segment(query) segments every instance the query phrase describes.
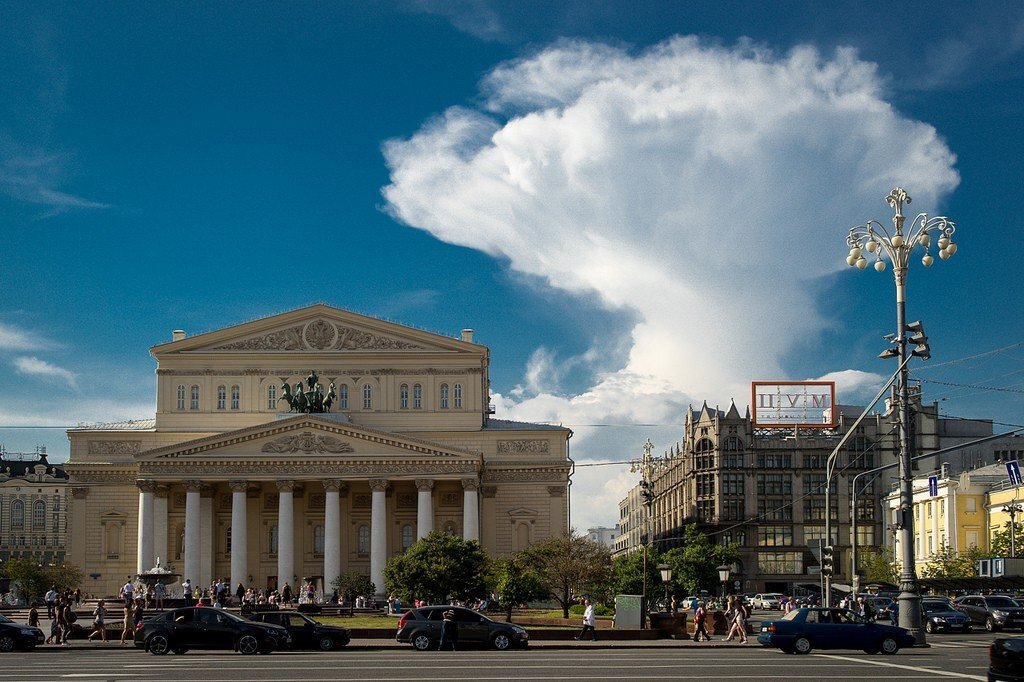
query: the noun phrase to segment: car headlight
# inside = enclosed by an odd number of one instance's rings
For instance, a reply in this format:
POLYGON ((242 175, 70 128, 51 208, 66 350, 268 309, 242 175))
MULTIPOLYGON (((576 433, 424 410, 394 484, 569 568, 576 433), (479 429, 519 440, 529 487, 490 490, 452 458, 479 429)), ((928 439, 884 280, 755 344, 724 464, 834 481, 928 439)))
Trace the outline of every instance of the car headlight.
POLYGON ((934 617, 934 621, 938 623, 943 623, 947 622, 945 617, 940 617, 936 616, 938 617, 934 617))
POLYGON ((993 615, 998 618, 1006 618, 1008 615, 1008 613, 1004 611, 998 610, 993 610, 993 615))
POLYGON ((517 634, 521 635, 526 633, 526 630, 523 628, 517 626, 512 628, 512 631, 517 634))

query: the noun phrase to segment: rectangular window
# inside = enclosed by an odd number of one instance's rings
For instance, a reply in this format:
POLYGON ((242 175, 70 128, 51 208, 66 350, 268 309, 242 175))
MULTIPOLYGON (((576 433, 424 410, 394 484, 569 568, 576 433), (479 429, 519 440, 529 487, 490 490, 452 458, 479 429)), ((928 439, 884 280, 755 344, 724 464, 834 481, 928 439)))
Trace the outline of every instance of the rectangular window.
POLYGON ((722 494, 727 495, 744 495, 744 474, 726 473, 722 475, 722 494))
POLYGON ((802 574, 804 569, 803 564, 803 557, 801 553, 795 552, 758 552, 758 573, 765 574, 783 575, 786 574, 793 575, 802 574))
MULTIPOLYGON (((826 478, 825 474, 803 474, 803 493, 806 495, 825 495, 825 482, 826 478)), ((833 495, 837 493, 837 483, 834 478, 829 487, 829 492, 833 495)))
POLYGON ((758 454, 757 459, 758 468, 763 469, 779 468, 792 469, 792 454, 770 453, 766 454, 758 454))
POLYGON ((859 547, 873 547, 875 544, 875 531, 874 526, 870 525, 866 526, 858 525, 857 530, 857 543, 859 547))
POLYGON ((461 383, 455 383, 453 389, 453 403, 455 409, 462 409, 463 393, 463 388, 461 383))
POLYGON ((793 531, 792 526, 781 526, 763 525, 758 528, 758 546, 793 546, 793 531))
POLYGON ((803 466, 806 468, 819 469, 823 469, 826 467, 827 457, 827 453, 819 453, 805 454, 803 457, 803 466))
POLYGON ((977 505, 976 498, 968 497, 965 501, 965 511, 968 512, 972 512, 972 513, 977 511, 977 505))
POLYGON ((766 495, 792 495, 792 479, 790 475, 786 474, 757 474, 757 493, 759 496, 766 495))
POLYGON ((966 531, 966 541, 968 548, 975 548, 979 546, 978 542, 979 538, 979 533, 976 531, 966 531))
POLYGON ((722 519, 732 521, 743 520, 745 516, 745 503, 743 498, 723 498, 722 503, 722 519))
MULTIPOLYGON (((817 547, 820 541, 825 539, 825 525, 808 525, 804 527, 804 537, 805 543, 809 546, 817 547)), ((832 542, 827 544, 838 544, 838 538, 839 536, 838 527, 834 526, 831 529, 832 542)))

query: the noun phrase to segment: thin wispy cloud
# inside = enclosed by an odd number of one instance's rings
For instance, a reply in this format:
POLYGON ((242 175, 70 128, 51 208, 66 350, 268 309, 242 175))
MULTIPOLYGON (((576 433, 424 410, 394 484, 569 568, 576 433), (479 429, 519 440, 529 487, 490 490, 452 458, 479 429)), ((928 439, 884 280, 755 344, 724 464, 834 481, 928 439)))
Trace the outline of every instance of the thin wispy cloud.
MULTIPOLYGON (((814 339, 832 324, 815 284, 845 268, 841 250, 843 232, 895 184, 905 185, 923 205, 933 205, 960 182, 953 154, 931 125, 902 116, 885 98, 885 80, 850 48, 826 56, 804 45, 782 55, 747 41, 730 48, 679 37, 638 53, 591 42, 566 42, 494 69, 482 82, 483 103, 475 109, 454 105, 408 139, 391 141, 384 147, 392 181, 383 191, 391 216, 446 241, 507 259, 510 267, 572 294, 595 295, 609 309, 632 311, 639 322, 622 333, 630 349, 624 367, 598 375, 591 387, 573 396, 554 393, 561 372, 546 351, 534 355, 523 387, 509 395, 495 397, 501 414, 544 421, 624 423, 678 419, 688 403, 721 403, 746 395, 752 378, 788 378, 784 362, 799 340, 814 339), (779 247, 798 244, 798 254, 779 247)), ((841 366, 831 371, 854 392, 863 392, 864 376, 841 366)))
POLYGON ((17 352, 47 350, 56 346, 53 342, 35 333, 7 323, 0 322, 0 351, 10 351, 17 352))
POLYGON ((16 372, 22 375, 39 377, 45 380, 58 381, 66 384, 73 389, 78 389, 77 375, 69 370, 32 356, 21 356, 13 359, 12 364, 16 372))
POLYGON ((39 205, 48 209, 46 216, 56 215, 74 209, 100 209, 109 208, 109 204, 102 203, 73 195, 58 189, 65 176, 65 160, 59 155, 36 154, 30 155, 9 156, 0 161, 0 190, 11 197, 24 202, 39 205))

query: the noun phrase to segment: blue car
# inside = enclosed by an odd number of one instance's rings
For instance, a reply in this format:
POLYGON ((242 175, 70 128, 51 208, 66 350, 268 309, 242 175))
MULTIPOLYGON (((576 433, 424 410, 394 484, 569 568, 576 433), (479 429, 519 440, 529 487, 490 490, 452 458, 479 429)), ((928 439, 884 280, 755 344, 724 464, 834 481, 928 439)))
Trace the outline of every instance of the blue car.
POLYGON ((894 654, 902 647, 912 646, 916 639, 905 629, 866 620, 848 609, 834 608, 801 608, 791 612, 781 619, 763 622, 758 640, 761 645, 778 647, 785 653, 808 654, 814 649, 858 649, 870 653, 894 654))

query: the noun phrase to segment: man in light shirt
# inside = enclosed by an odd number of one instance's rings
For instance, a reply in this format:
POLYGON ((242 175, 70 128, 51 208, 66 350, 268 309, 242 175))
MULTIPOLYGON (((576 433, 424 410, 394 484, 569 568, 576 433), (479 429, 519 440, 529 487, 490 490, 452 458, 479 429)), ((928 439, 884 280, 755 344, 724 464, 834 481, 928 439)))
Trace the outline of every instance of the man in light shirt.
POLYGON ((588 631, 591 635, 591 640, 596 642, 596 618, 594 608, 590 600, 586 598, 585 603, 586 607, 583 618, 583 626, 581 632, 575 639, 578 640, 583 640, 588 631))

